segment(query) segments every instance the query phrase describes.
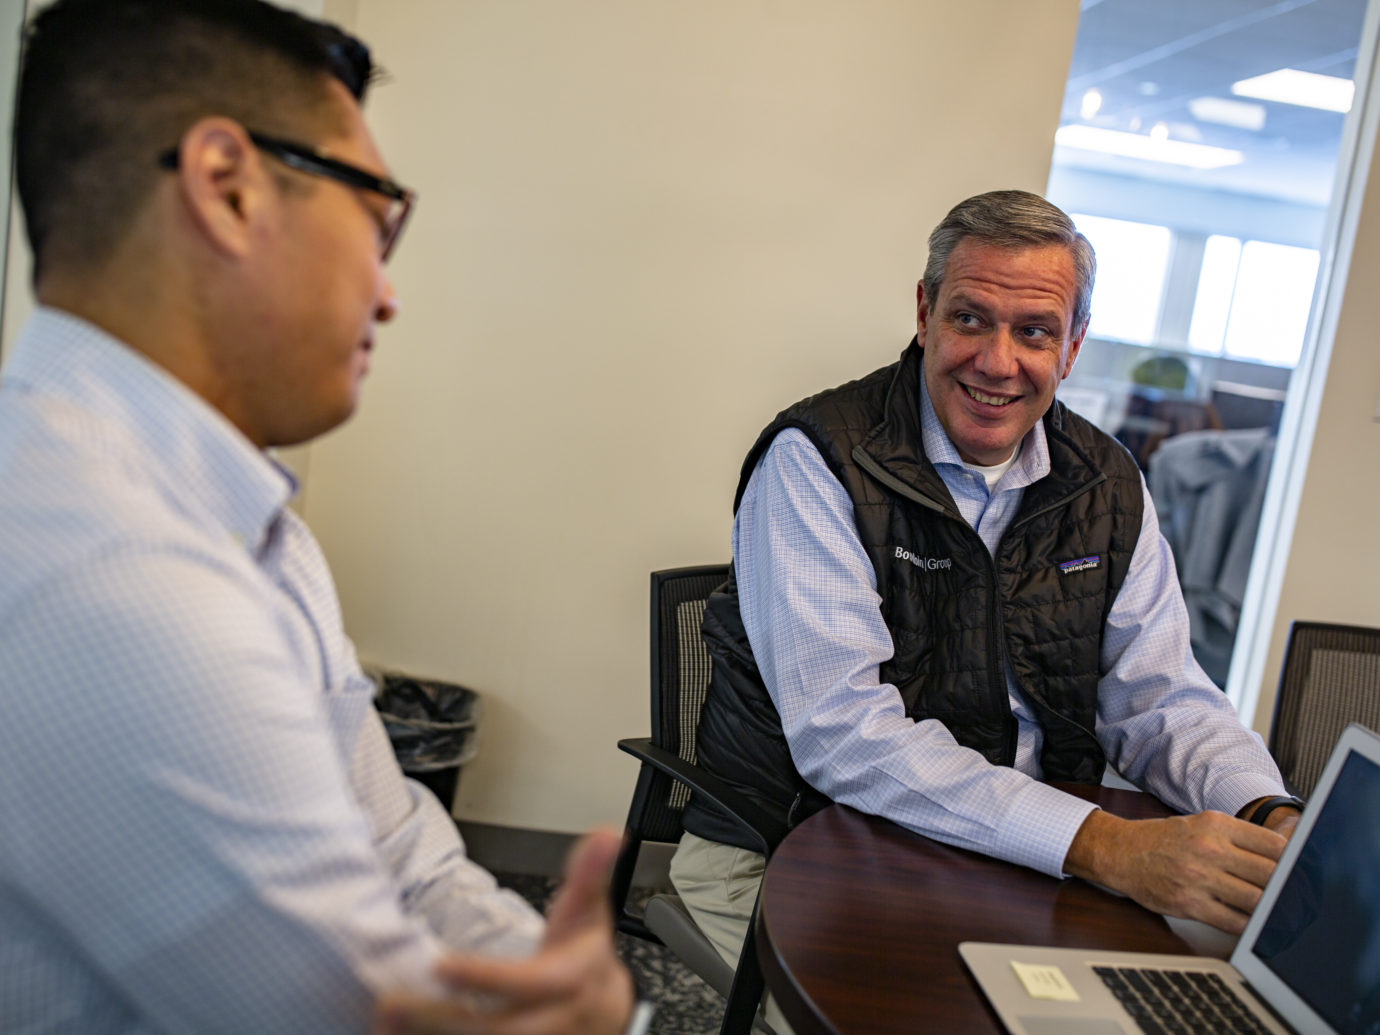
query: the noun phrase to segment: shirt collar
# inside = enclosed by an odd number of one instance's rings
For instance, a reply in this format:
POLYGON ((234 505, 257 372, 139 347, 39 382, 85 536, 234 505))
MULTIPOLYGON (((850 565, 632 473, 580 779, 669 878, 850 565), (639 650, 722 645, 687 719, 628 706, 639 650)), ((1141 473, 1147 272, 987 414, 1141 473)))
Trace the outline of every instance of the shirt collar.
MULTIPOLYGON (((999 484, 1003 490, 1026 487, 1051 473, 1047 438, 1042 419, 1025 435, 1019 447, 1019 455, 1015 464, 1006 473, 999 484)), ((918 390, 921 424, 922 443, 926 456, 936 467, 943 465, 964 466, 958 451, 947 435, 928 395, 922 362, 918 379, 918 390)))
POLYGON ((172 497, 194 503, 233 538, 255 554, 298 486, 288 471, 256 447, 220 413, 165 370, 94 325, 59 309, 38 307, 24 326, 4 367, 4 381, 71 404, 79 411, 119 425, 131 436, 139 461, 172 497))

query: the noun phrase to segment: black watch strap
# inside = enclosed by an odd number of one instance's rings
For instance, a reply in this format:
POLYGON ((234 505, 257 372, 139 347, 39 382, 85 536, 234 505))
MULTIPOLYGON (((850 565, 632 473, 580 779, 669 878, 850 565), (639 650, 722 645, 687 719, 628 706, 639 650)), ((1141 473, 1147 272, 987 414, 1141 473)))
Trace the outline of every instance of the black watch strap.
POLYGON ((1254 824, 1263 826, 1267 817, 1276 809, 1282 807, 1292 807, 1297 809, 1301 812, 1305 809, 1306 803, 1298 798, 1290 796, 1275 796, 1266 799, 1259 804, 1249 817, 1249 821, 1254 824))

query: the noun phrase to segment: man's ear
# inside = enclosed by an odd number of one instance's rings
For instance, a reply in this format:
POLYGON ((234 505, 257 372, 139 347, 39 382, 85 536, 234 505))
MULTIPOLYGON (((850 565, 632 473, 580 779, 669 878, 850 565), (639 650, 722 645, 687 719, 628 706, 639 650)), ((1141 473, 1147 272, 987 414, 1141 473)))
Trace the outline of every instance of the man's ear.
POLYGON ((1071 372, 1086 335, 1088 322, 1084 321, 1081 327, 1077 328, 1075 334, 1071 339, 1060 380, 1067 378, 1071 372))
POLYGON ((244 258, 252 248, 254 232, 265 211, 272 182, 257 150, 242 125, 223 117, 207 117, 193 124, 183 135, 179 144, 177 172, 180 196, 191 221, 211 246, 227 256, 244 258))
POLYGON ((929 303, 925 296, 923 280, 917 282, 916 295, 917 313, 916 317, 917 325, 917 335, 922 345, 925 339, 926 331, 926 324, 929 314, 929 303))

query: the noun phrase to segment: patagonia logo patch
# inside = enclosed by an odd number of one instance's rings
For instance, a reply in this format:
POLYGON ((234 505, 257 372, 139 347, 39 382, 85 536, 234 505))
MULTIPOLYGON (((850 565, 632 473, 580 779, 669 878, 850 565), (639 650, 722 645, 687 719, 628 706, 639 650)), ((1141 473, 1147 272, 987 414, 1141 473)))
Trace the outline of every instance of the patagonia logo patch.
POLYGON ((894 550, 894 558, 902 560, 924 570, 946 570, 952 568, 952 562, 951 558, 924 557, 915 555, 898 545, 894 550))
POLYGON ((1061 574, 1066 575, 1083 571, 1096 569, 1101 566, 1100 555, 1093 555, 1060 563, 1058 567, 1061 574))

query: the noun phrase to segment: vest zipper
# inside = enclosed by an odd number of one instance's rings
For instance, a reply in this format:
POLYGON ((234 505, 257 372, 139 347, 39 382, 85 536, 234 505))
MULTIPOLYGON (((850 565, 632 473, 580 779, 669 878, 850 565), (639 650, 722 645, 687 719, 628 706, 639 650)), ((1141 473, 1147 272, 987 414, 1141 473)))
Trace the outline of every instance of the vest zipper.
MULTIPOLYGON (((994 690, 1006 707, 1007 713, 1006 729, 1003 734, 1003 756, 1006 765, 1014 767, 1016 756, 1016 737, 1017 721, 1011 709, 1005 671, 1006 657, 1004 630, 1001 614, 1000 583, 995 561, 978 535, 982 548, 982 553, 987 559, 993 590, 990 606, 991 635, 996 663, 993 667, 994 690)), ((976 535, 976 531, 963 522, 976 535)))
MULTIPOLYGON (((1048 704, 1041 695, 1030 690, 1020 679, 1013 669, 1013 676, 1019 690, 1039 706, 1047 714, 1078 730, 1090 739, 1102 755, 1104 767, 1106 757, 1097 738, 1096 734, 1048 704)), ((1049 504, 1015 522, 1007 529, 1008 533, 1028 523, 1037 517, 1068 504, 1106 480, 1106 474, 1099 471, 1096 476, 1064 497, 1049 504)), ((1004 636, 1001 642, 1004 650, 1004 636)))
POLYGON ((1012 530, 1023 525, 1044 514, 1056 509, 1067 505, 1080 496, 1088 492, 1106 480, 1106 474, 1100 471, 1096 476, 1061 499, 1052 502, 1013 523, 1007 530, 1008 534, 1012 530))
POLYGON ((1007 765, 1013 765, 1015 760, 1015 734, 1016 720, 1011 712, 1005 674, 1005 649, 998 597, 999 583, 994 560, 976 530, 951 509, 915 489, 883 468, 859 444, 850 453, 855 462, 880 482, 906 498, 938 512, 959 525, 977 540, 980 552, 987 560, 994 595, 989 610, 989 637, 992 645, 988 655, 992 674, 990 684, 992 697, 998 708, 1005 707, 1008 718, 1003 736, 1003 758, 1007 759, 1007 765))

